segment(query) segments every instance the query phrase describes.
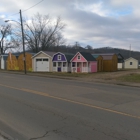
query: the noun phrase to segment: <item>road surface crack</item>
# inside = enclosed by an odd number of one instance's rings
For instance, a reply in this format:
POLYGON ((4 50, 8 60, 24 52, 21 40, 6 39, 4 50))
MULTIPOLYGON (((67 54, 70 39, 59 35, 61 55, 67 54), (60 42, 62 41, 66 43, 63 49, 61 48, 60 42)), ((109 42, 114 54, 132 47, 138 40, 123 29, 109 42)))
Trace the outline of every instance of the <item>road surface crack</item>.
POLYGON ((44 135, 39 137, 31 138, 28 140, 35 140, 46 137, 46 136, 49 132, 48 130, 44 135))

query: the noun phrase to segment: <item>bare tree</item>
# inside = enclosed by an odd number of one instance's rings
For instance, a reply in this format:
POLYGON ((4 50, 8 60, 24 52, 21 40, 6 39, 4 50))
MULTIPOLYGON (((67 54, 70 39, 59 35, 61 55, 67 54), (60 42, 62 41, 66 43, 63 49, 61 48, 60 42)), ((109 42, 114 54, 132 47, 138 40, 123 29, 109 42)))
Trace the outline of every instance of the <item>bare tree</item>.
POLYGON ((15 51, 13 52, 17 51, 16 49, 20 47, 18 46, 22 46, 18 43, 20 43, 19 38, 18 40, 17 35, 16 37, 13 31, 12 33, 12 28, 10 24, 6 25, 1 25, 0 28, 0 48, 1 54, 5 54, 7 50, 8 51, 15 51))
POLYGON ((0 42, 0 47, 1 51, 0 49, 1 53, 1 54, 5 53, 4 49, 5 51, 4 41, 7 39, 5 38, 11 34, 11 26, 9 25, 1 25, 0 28, 0 39, 1 37, 0 42))
POLYGON ((65 26, 65 25, 62 21, 60 17, 59 17, 55 20, 50 18, 49 15, 45 15, 45 16, 39 14, 39 13, 35 15, 34 15, 30 21, 30 22, 27 20, 25 20, 24 25, 24 33, 26 44, 27 47, 34 52, 36 52, 36 53, 41 50, 46 50, 50 47, 54 46, 58 46, 64 43, 64 39, 62 35, 62 31, 65 26))

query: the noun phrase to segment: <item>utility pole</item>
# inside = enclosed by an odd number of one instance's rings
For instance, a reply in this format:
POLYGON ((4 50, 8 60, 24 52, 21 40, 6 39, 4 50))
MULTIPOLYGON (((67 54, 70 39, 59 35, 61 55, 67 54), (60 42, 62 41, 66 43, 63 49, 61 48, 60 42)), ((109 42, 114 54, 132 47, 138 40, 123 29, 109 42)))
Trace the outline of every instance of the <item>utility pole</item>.
POLYGON ((23 57, 24 65, 24 71, 26 75, 26 62, 25 49, 24 36, 23 26, 22 13, 20 9, 20 17, 21 25, 22 37, 23 49, 24 59, 23 57))
POLYGON ((2 51, 1 44, 1 40, 0 42, 0 55, 2 55, 2 51))

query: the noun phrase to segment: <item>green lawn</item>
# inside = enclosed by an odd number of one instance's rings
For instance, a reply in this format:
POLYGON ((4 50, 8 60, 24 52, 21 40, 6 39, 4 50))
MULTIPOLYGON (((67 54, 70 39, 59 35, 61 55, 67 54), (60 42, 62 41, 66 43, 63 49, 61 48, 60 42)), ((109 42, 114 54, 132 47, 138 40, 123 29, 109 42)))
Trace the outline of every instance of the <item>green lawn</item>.
POLYGON ((140 83, 140 74, 130 74, 128 75, 122 76, 118 78, 117 79, 117 80, 127 82, 133 82, 140 83))

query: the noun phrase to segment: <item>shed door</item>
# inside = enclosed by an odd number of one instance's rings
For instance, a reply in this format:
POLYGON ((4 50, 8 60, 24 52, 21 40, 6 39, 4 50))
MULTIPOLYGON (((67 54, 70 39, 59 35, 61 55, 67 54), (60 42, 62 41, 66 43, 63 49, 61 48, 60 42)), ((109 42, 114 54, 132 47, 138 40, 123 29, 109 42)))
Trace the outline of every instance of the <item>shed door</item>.
POLYGON ((49 70, 49 59, 47 58, 40 58, 36 59, 36 71, 43 71, 46 72, 44 71, 48 72, 49 70))

